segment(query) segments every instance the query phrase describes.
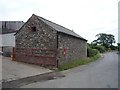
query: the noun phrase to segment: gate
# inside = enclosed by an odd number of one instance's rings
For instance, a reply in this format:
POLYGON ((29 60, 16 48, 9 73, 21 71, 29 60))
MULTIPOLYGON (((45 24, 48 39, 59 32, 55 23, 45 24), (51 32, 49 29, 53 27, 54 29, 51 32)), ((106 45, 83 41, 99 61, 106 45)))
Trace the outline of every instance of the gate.
POLYGON ((13 50, 13 60, 16 61, 24 62, 38 64, 43 65, 56 66, 56 49, 45 49, 31 48, 26 48, 14 47, 13 50))

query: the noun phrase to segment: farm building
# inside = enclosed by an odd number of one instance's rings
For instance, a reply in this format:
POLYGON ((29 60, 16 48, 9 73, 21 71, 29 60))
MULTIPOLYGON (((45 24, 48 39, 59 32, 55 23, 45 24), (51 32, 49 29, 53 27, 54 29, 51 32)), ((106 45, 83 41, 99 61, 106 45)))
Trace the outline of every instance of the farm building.
POLYGON ((16 45, 13 52, 14 52, 13 59, 13 60, 25 62, 39 64, 44 65, 48 65, 58 67, 58 66, 72 62, 72 61, 81 59, 86 58, 87 54, 87 40, 83 38, 74 32, 64 27, 52 22, 41 17, 33 14, 28 20, 20 29, 15 35, 16 39, 16 45))
POLYGON ((17 32, 24 23, 23 21, 0 21, 0 38, 1 36, 0 41, 1 41, 0 44, 0 48, 3 52, 7 53, 11 53, 12 51, 12 47, 16 46, 15 45, 15 38, 14 34, 16 33, 16 30, 17 32))

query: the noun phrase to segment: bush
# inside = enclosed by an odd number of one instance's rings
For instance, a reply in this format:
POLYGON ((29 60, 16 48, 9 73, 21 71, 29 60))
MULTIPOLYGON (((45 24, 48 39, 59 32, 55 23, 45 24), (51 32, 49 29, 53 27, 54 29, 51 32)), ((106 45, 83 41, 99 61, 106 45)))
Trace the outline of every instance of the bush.
POLYGON ((98 45, 96 45, 95 48, 96 49, 101 53, 105 52, 105 50, 106 50, 104 46, 98 45))
POLYGON ((119 54, 120 54, 120 52, 116 53, 119 54))
POLYGON ((98 50, 97 49, 93 49, 89 47, 87 47, 87 55, 88 57, 92 57, 98 54, 98 50))
POLYGON ((112 48, 107 48, 108 51, 112 50, 110 49, 112 48))
POLYGON ((93 49, 94 55, 94 56, 98 54, 98 50, 97 49, 93 49))
POLYGON ((117 50, 119 48, 116 46, 111 45, 111 47, 110 45, 111 50, 117 50))

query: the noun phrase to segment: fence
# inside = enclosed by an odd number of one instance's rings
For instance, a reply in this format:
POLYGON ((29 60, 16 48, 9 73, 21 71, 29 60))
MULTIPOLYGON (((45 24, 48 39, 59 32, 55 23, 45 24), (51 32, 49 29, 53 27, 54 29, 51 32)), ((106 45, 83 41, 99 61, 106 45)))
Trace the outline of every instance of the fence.
POLYGON ((14 47, 13 50, 13 60, 16 61, 24 62, 37 64, 44 65, 56 66, 56 49, 44 49, 32 48, 28 48, 14 47))

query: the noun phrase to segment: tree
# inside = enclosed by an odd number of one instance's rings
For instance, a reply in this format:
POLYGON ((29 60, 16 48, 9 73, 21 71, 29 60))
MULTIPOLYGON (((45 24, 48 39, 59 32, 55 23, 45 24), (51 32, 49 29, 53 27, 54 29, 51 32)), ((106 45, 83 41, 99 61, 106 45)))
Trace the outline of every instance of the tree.
POLYGON ((101 45, 107 47, 105 48, 110 48, 111 47, 114 42, 115 44, 115 40, 114 35, 110 34, 102 33, 98 34, 95 36, 98 37, 96 41, 95 39, 92 43, 95 45, 101 45))
POLYGON ((95 48, 96 49, 101 53, 105 52, 105 47, 100 45, 96 45, 95 48))

